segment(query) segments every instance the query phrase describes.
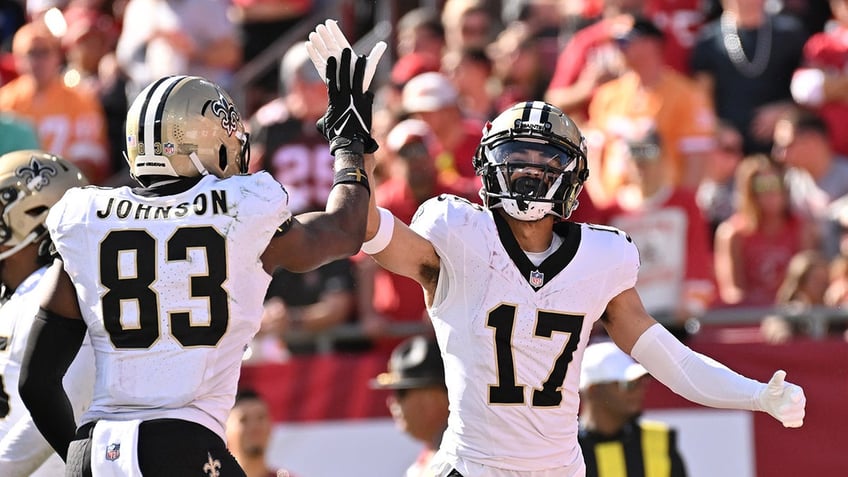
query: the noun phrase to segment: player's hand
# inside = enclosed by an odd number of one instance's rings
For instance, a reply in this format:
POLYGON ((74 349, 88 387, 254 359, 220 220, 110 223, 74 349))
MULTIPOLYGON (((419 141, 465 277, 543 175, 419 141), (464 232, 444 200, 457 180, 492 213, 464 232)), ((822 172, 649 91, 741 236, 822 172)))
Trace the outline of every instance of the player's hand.
POLYGON ((757 399, 760 408, 782 423, 784 427, 795 428, 802 426, 805 413, 806 398, 801 387, 784 381, 787 372, 779 369, 760 393, 757 399))
POLYGON ((373 94, 363 89, 363 77, 367 59, 363 56, 356 57, 352 78, 350 75, 353 51, 349 48, 342 51, 340 60, 333 57, 327 58, 326 76, 328 87, 329 104, 326 113, 316 124, 319 130, 330 143, 330 151, 333 155, 338 149, 344 149, 359 153, 373 153, 379 147, 371 135, 373 94))
MULTIPOLYGON (((339 60, 344 49, 353 49, 335 20, 326 20, 324 24, 319 24, 313 32, 309 34, 309 39, 306 43, 307 51, 314 65, 319 73, 325 73, 328 58, 333 57, 339 60)), ((367 56, 362 89, 368 91, 380 59, 387 48, 387 44, 382 41, 378 41, 367 56)), ((351 65, 351 78, 353 75, 353 65, 351 65)), ((359 56, 354 51, 353 56, 359 56)))

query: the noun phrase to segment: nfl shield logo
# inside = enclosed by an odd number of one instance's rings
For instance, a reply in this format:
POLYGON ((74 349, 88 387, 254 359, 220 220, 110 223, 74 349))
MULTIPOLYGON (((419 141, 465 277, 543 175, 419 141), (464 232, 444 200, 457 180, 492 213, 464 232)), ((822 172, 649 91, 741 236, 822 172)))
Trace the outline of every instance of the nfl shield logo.
POLYGON ((535 288, 541 287, 544 283, 544 274, 537 270, 533 270, 530 274, 529 281, 530 285, 535 288))
POLYGON ((175 147, 173 143, 165 143, 164 146, 164 154, 169 155, 173 155, 175 150, 175 147))
POLYGON ((114 461, 120 457, 120 443, 113 443, 108 445, 105 455, 106 460, 110 461, 114 461))

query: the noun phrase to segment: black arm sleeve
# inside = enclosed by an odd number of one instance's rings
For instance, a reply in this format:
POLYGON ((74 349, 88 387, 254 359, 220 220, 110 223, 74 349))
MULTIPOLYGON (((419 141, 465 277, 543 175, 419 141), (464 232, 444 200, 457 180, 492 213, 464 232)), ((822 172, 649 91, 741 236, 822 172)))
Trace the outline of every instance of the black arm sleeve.
POLYGON ((68 448, 75 435, 76 427, 72 406, 63 387, 62 378, 81 347, 86 331, 85 323, 81 320, 66 318, 41 308, 36 316, 28 338, 19 381, 19 390, 21 398, 28 409, 37 428, 63 460, 66 460, 68 448))

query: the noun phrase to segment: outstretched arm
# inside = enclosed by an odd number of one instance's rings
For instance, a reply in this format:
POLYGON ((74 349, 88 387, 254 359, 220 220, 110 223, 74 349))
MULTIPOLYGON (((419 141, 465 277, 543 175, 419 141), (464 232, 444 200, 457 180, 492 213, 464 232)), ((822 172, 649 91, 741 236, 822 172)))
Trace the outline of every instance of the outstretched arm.
POLYGON ((340 58, 330 57, 327 61, 325 75, 328 87, 329 106, 325 115, 318 122, 317 127, 330 143, 330 151, 334 157, 335 176, 333 185, 324 211, 301 214, 293 219, 287 230, 282 230, 271 242, 263 257, 267 269, 279 264, 290 271, 299 272, 311 270, 331 261, 355 254, 361 245, 364 237, 368 202, 371 191, 366 170, 366 153, 369 163, 373 162, 372 154, 378 147, 370 133, 371 125, 373 95, 363 87, 367 59, 361 56, 355 59, 355 67, 351 76, 350 66, 354 60, 352 50, 344 49, 340 58))
POLYGON ((71 403, 63 387, 62 381, 65 374, 80 348, 86 332, 86 326, 82 320, 74 288, 69 278, 63 269, 61 261, 57 259, 42 279, 51 283, 52 289, 37 315, 30 332, 23 360, 19 384, 19 392, 37 428, 64 461, 67 457, 68 446, 75 436, 76 424, 71 403))
POLYGON ((717 361, 693 351, 670 334, 666 329, 647 314, 635 289, 631 287, 611 300, 607 307, 605 325, 609 334, 619 347, 630 354, 646 368, 650 374, 676 393, 691 401, 710 407, 759 411, 767 412, 787 427, 800 427, 803 423, 806 400, 802 389, 798 386, 784 381, 786 373, 782 370, 775 372, 768 384, 757 381, 738 374, 717 361))

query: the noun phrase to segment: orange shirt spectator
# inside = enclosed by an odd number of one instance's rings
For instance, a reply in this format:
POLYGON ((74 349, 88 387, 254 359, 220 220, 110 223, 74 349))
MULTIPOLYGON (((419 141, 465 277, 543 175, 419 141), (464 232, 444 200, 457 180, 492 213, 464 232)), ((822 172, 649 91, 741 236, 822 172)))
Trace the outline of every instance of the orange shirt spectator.
POLYGON ((29 120, 35 125, 43 149, 72 161, 83 170, 84 174, 95 184, 107 178, 111 172, 111 160, 108 156, 106 127, 103 110, 96 96, 83 90, 68 87, 62 83, 62 55, 59 42, 41 22, 32 22, 18 30, 13 43, 13 51, 20 76, 0 88, 0 110, 12 111, 29 120))
MULTIPOLYGON (((589 119, 592 126, 602 131, 606 136, 627 139, 644 134, 648 130, 655 129, 661 138, 668 174, 672 185, 695 189, 701 178, 705 157, 712 147, 716 120, 709 98, 690 79, 667 66, 662 55, 663 35, 650 21, 637 19, 632 29, 621 37, 620 42, 629 70, 620 77, 600 86, 589 106, 589 119)), ((607 190, 612 191, 622 183, 621 171, 605 166, 601 174, 607 190)))

